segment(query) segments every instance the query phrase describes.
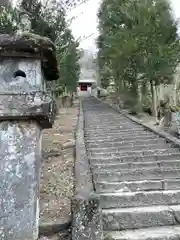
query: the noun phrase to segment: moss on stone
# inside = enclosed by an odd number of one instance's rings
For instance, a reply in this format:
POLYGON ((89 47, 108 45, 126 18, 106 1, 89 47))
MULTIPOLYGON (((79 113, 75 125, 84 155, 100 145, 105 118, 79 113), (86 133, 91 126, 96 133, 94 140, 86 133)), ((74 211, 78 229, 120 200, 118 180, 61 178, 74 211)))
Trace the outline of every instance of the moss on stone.
POLYGON ((56 48, 54 44, 49 38, 40 36, 32 33, 27 32, 19 33, 17 32, 12 35, 4 34, 0 34, 0 57, 13 57, 13 56, 21 58, 22 56, 25 57, 32 57, 37 58, 35 57, 39 56, 42 62, 42 68, 44 72, 44 75, 47 80, 54 80, 58 79, 59 75, 58 62, 57 64, 56 53, 56 48))

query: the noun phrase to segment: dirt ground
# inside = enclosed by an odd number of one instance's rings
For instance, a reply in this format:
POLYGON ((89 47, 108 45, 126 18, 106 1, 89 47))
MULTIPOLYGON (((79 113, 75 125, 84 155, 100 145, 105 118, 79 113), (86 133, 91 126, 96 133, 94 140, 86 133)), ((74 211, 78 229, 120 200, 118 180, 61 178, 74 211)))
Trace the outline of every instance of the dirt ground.
MULTIPOLYGON (((74 180, 73 176, 74 154, 74 133, 76 125, 78 111, 77 107, 73 107, 75 108, 60 109, 56 120, 54 125, 52 129, 44 130, 43 135, 43 158, 41 175, 40 192, 40 223, 48 223, 53 222, 60 223, 64 223, 71 219, 71 204, 70 200, 73 194, 73 186, 74 180)), ((63 239, 56 236, 53 239, 63 239)), ((43 237, 39 239, 51 239, 53 238, 45 238, 43 237)))

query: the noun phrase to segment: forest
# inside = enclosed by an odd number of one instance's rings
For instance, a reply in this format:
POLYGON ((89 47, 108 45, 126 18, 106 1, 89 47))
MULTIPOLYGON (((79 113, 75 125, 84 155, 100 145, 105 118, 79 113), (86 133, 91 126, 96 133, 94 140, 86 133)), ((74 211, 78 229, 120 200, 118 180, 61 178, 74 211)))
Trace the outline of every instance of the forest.
POLYGON ((98 27, 99 31, 99 36, 97 40, 98 52, 97 58, 99 71, 99 77, 103 88, 107 88, 111 85, 113 85, 116 95, 121 97, 124 103, 136 112, 151 108, 153 114, 156 115, 159 100, 165 88, 170 90, 173 100, 172 104, 179 105, 177 93, 179 86, 177 79, 177 70, 179 65, 180 55, 180 43, 178 33, 178 22, 174 20, 173 13, 169 1, 163 0, 102 0, 98 15, 99 23, 98 27))

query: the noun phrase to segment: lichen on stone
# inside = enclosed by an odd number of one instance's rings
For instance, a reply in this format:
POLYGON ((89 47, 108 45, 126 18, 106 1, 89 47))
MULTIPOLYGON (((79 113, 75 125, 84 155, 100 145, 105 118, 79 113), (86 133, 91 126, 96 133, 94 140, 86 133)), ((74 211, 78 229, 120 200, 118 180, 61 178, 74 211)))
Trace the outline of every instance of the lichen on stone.
POLYGON ((43 72, 44 70, 44 75, 47 80, 54 80, 58 79, 59 75, 58 62, 57 64, 56 53, 56 48, 54 44, 49 38, 40 36, 32 33, 26 32, 21 32, 23 33, 5 34, 0 34, 0 56, 1 58, 8 57, 20 57, 18 58, 26 57, 37 58, 41 59, 42 66, 43 72))

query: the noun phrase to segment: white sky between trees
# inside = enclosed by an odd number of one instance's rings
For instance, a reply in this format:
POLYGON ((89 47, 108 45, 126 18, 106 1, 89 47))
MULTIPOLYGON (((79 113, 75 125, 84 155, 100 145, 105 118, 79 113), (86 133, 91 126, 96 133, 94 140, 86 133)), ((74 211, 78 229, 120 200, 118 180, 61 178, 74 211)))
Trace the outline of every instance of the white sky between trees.
MULTIPOLYGON (((97 14, 99 6, 101 0, 88 0, 88 2, 78 7, 69 14, 71 16, 73 15, 77 15, 83 12, 76 20, 75 19, 71 25, 71 27, 75 38, 77 38, 81 36, 87 36, 91 34, 91 33, 95 33, 93 36, 83 41, 81 41, 81 43, 80 47, 83 48, 88 49, 92 51, 96 51, 96 47, 95 40, 98 35, 97 24, 98 23, 97 14)), ((176 19, 180 17, 180 0, 169 0, 171 1, 174 13, 176 19)))

